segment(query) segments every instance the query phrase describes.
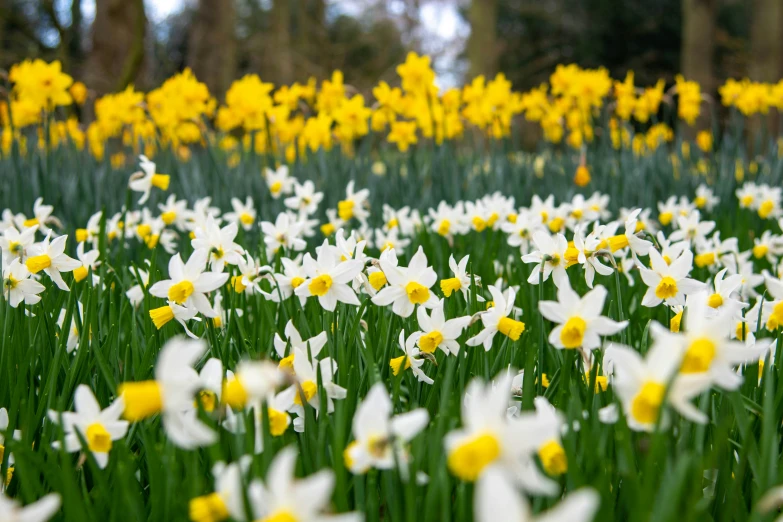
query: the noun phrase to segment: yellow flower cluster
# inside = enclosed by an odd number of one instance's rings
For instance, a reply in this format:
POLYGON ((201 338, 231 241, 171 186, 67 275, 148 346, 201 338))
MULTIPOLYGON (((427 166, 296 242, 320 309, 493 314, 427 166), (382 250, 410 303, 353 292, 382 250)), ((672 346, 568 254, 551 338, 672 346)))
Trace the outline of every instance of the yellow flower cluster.
POLYGON ((775 84, 755 82, 746 79, 739 81, 730 78, 719 90, 722 104, 727 107, 733 107, 740 111, 744 116, 752 116, 756 114, 767 114, 770 107, 783 109, 783 79, 775 84))

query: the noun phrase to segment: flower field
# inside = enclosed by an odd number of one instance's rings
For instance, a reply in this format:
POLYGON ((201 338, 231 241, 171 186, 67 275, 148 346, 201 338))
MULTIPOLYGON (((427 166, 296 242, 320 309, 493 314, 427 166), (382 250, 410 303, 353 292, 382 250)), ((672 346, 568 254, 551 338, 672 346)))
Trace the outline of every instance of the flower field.
POLYGON ((783 104, 783 85, 728 80, 715 99, 687 79, 637 88, 632 74, 613 80, 606 70, 560 66, 544 86, 519 94, 503 76, 476 79, 461 89, 439 90, 428 58, 411 54, 398 68, 398 88, 382 82, 365 99, 336 72, 326 81, 276 87, 251 74, 237 80, 219 100, 187 70, 147 94, 129 89, 100 97, 52 63, 25 61, 0 78, 0 239, 3 284, 0 317, 0 521, 89 520, 190 520, 197 522, 417 521, 773 520, 783 504, 781 445, 783 430, 783 361, 778 346, 783 329, 783 141, 776 129, 783 104), (533 135, 535 153, 521 145, 533 135))

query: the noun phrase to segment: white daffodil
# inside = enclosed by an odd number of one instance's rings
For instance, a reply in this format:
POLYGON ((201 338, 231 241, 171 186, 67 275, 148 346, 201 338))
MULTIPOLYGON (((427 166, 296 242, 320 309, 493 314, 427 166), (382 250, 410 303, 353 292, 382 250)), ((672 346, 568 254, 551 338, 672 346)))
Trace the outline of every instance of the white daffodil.
POLYGON ((372 302, 379 306, 386 306, 392 303, 392 309, 394 313, 402 317, 409 317, 417 304, 432 308, 437 302, 437 298, 430 292, 430 288, 434 285, 437 279, 437 274, 428 264, 428 260, 423 250, 421 246, 412 258, 408 267, 395 266, 389 256, 381 256, 379 263, 389 285, 382 289, 372 298, 372 302))
POLYGON ((400 234, 399 229, 396 227, 388 231, 380 229, 375 229, 375 247, 382 252, 393 249, 397 252, 404 253, 405 249, 410 243, 410 239, 401 237, 398 235, 400 234))
POLYGON ((277 199, 282 195, 290 194, 296 181, 293 177, 289 176, 289 170, 287 165, 282 165, 275 170, 269 168, 265 168, 264 173, 264 177, 273 198, 277 199))
POLYGON ((230 518, 240 521, 245 521, 246 517, 243 499, 243 478, 247 473, 252 460, 250 455, 242 456, 239 461, 228 464, 221 462, 216 463, 212 469, 212 474, 215 480, 215 487, 214 492, 191 499, 189 503, 189 516, 192 521, 209 521, 216 522, 230 518))
MULTIPOLYGON (((124 407, 124 403, 121 397, 117 399, 107 408, 102 410, 89 386, 81 384, 77 387, 74 396, 74 406, 75 412, 58 412, 50 410, 48 414, 50 420, 61 426, 65 433, 64 444, 64 449, 69 452, 75 452, 83 447, 78 435, 83 437, 87 445, 86 449, 92 454, 100 468, 106 467, 113 442, 124 437, 128 429, 128 421, 120 420, 124 407)), ((56 448, 60 448, 60 441, 54 441, 52 445, 56 448)))
POLYGON ((599 238, 603 230, 604 226, 598 226, 590 233, 585 237, 583 231, 583 226, 579 225, 575 230, 574 235, 574 246, 570 247, 566 250, 568 265, 569 267, 573 262, 572 256, 573 250, 577 250, 577 255, 576 262, 582 265, 584 270, 585 280, 589 288, 593 288, 595 274, 597 271, 600 275, 607 276, 613 274, 613 268, 605 265, 601 262, 599 256, 595 256, 595 252, 601 248, 601 241, 599 238))
POLYGON ((100 264, 98 260, 100 253, 97 249, 93 249, 87 252, 84 251, 85 242, 82 242, 77 245, 77 257, 81 265, 77 268, 73 270, 74 281, 79 282, 85 279, 88 275, 91 269, 93 273, 92 283, 96 285, 99 279, 95 272, 100 264))
POLYGON ((712 384, 728 390, 735 390, 742 382, 742 377, 733 370, 736 365, 756 361, 769 349, 770 339, 757 340, 754 346, 748 347, 742 342, 731 340, 731 335, 735 329, 734 317, 737 311, 727 308, 719 310, 715 313, 709 302, 711 298, 705 291, 689 296, 684 317, 684 333, 672 333, 654 322, 652 332, 655 343, 659 343, 678 356, 681 361, 678 372, 685 375, 706 376, 712 384))
POLYGON ((713 283, 713 290, 710 294, 708 300, 708 305, 716 310, 730 309, 734 314, 740 311, 748 305, 734 297, 738 295, 743 283, 743 276, 739 274, 730 275, 726 277, 729 268, 723 268, 715 277, 713 283))
MULTIPOLYGON (((678 376, 674 379, 667 394, 667 385, 677 372, 681 361, 680 356, 662 343, 654 343, 644 358, 632 348, 618 344, 611 344, 606 348, 604 356, 604 366, 610 373, 612 386, 622 403, 629 427, 638 431, 652 431, 664 410, 664 398, 684 417, 694 422, 703 423, 707 421, 706 415, 688 401, 710 387, 710 379, 698 376, 688 377, 678 376)), ((668 417, 663 416, 662 423, 668 422, 668 417)))
POLYGON ((59 494, 53 493, 45 496, 37 501, 22 507, 17 500, 6 497, 4 493, 0 492, 0 521, 5 522, 45 522, 52 518, 60 508, 61 504, 61 498, 59 494))
POLYGON ((212 216, 215 221, 220 225, 221 218, 220 220, 221 211, 219 208, 211 205, 211 197, 206 197, 196 201, 193 206, 192 210, 188 210, 185 217, 186 229, 192 231, 198 228, 204 228, 205 225, 209 216, 212 216))
POLYGON ((309 354, 311 361, 316 358, 327 341, 327 332, 322 332, 304 341, 299 332, 293 324, 293 320, 289 320, 284 331, 286 338, 285 340, 277 333, 275 333, 274 340, 274 345, 276 352, 281 359, 279 366, 281 370, 289 373, 293 373, 294 350, 297 349, 305 354, 309 354), (286 356, 286 352, 290 342, 289 356, 286 356))
POLYGON ((237 198, 232 198, 230 202, 234 212, 225 213, 223 217, 227 222, 242 226, 244 230, 250 230, 255 222, 257 214, 251 197, 247 196, 245 203, 243 204, 241 200, 237 198))
POLYGON ((37 225, 19 232, 14 226, 8 226, 0 237, 0 255, 2 255, 2 266, 6 267, 15 259, 20 259, 23 263, 27 256, 28 249, 34 244, 36 231, 39 229, 37 225))
POLYGON ((681 241, 688 241, 691 245, 705 240, 707 235, 714 229, 716 225, 714 221, 700 221, 701 216, 698 210, 695 210, 687 215, 682 215, 678 216, 676 221, 678 228, 670 236, 670 240, 674 242, 681 241))
POLYGON ((490 469, 478 480, 474 497, 474 514, 476 522, 496 522, 500 520, 511 522, 587 522, 592 520, 600 504, 600 496, 592 489, 584 488, 570 493, 556 505, 539 515, 533 515, 531 508, 526 498, 519 493, 512 483, 503 473, 496 469, 490 469))
POLYGON ((392 415, 393 409, 389 395, 383 383, 378 382, 372 387, 356 409, 352 424, 354 440, 344 449, 344 459, 347 467, 353 474, 362 474, 372 468, 381 469, 391 469, 395 467, 395 460, 405 466, 409 457, 404 445, 424 429, 429 421, 429 415, 426 409, 418 408, 406 413, 392 415))
POLYGON ((499 288, 489 284, 488 289, 493 298, 492 306, 480 315, 484 329, 475 336, 467 340, 466 345, 471 346, 483 345, 486 352, 491 349, 494 337, 499 332, 506 336, 513 341, 518 340, 525 328, 525 323, 514 319, 512 314, 516 297, 516 291, 512 288, 508 288, 504 294, 499 288))
POLYGON ((423 358, 420 358, 420 349, 415 346, 421 336, 421 332, 415 332, 406 339, 404 329, 399 334, 399 348, 403 351, 404 355, 391 359, 389 364, 394 376, 398 376, 400 372, 410 368, 418 381, 433 385, 433 380, 427 376, 421 368, 425 362, 423 358))
POLYGON ((297 348, 293 350, 294 356, 293 367, 297 382, 292 386, 296 392, 290 411, 297 414, 298 418, 294 422, 295 431, 301 432, 305 429, 304 422, 304 403, 308 404, 315 409, 317 415, 320 410, 320 396, 318 388, 318 374, 320 373, 321 384, 326 394, 327 415, 334 411, 334 400, 344 399, 347 393, 346 389, 333 382, 333 378, 338 369, 335 361, 329 357, 323 359, 317 362, 311 362, 306 353, 297 348))
POLYGON ((432 308, 432 314, 428 316, 425 307, 419 307, 417 311, 417 317, 421 334, 417 342, 422 352, 427 353, 434 353, 437 348, 448 354, 458 355, 461 346, 456 340, 471 321, 471 317, 467 316, 446 320, 444 312, 444 300, 439 300, 437 305, 432 308))
POLYGON ((164 191, 168 190, 170 182, 170 176, 156 173, 156 164, 143 155, 140 155, 140 161, 141 171, 138 171, 131 175, 129 182, 129 188, 136 192, 141 192, 142 196, 137 204, 142 205, 148 200, 153 186, 158 188, 164 191))
POLYGON ((156 283, 149 289, 149 293, 154 296, 164 298, 186 308, 191 306, 208 318, 216 317, 216 313, 212 307, 206 295, 224 285, 230 275, 226 273, 205 272, 209 252, 205 249, 198 249, 192 253, 187 263, 183 263, 179 254, 175 255, 170 259, 168 269, 170 279, 163 280, 156 283))
POLYGON ((511 395, 512 372, 503 372, 493 385, 475 377, 468 385, 462 405, 461 417, 462 427, 446 434, 444 443, 448 455, 447 464, 451 473, 461 480, 472 482, 494 469, 532 493, 552 495, 557 492, 557 484, 540 473, 533 459, 540 447, 549 440, 556 419, 540 417, 533 413, 527 413, 511 418, 507 415, 508 401, 511 395))
MULTIPOLYGON (((273 437, 283 436, 291 424, 291 417, 288 412, 293 405, 294 398, 297 392, 292 386, 276 394, 270 393, 263 401, 266 405, 269 422, 268 431, 264 424, 262 402, 256 400, 246 406, 245 411, 252 410, 252 418, 254 425, 254 453, 259 454, 263 452, 264 446, 264 434, 267 430, 273 437)), ((223 427, 233 434, 242 434, 246 432, 244 412, 235 413, 229 407, 225 412, 226 418, 223 423, 223 427)), ((233 375, 228 371, 230 381, 233 375)))
POLYGON ((301 238, 302 232, 302 228, 295 216, 286 212, 281 212, 277 217, 274 223, 266 221, 260 223, 261 229, 264 235, 264 241, 268 252, 273 255, 283 248, 289 251, 301 251, 305 249, 307 243, 301 238))
POLYGON ((454 207, 449 206, 445 201, 441 201, 436 209, 429 208, 429 216, 431 220, 431 230, 451 241, 454 236, 465 234, 471 229, 465 220, 463 204, 460 202, 454 207))
POLYGON ((244 251, 234 240, 238 232, 236 223, 231 223, 221 229, 210 214, 203 228, 199 227, 194 230, 195 238, 190 242, 195 251, 203 250, 208 253, 208 260, 213 272, 219 273, 223 271, 225 264, 237 265, 244 251))
POLYGON ((43 270, 50 278, 61 290, 68 291, 69 289, 67 285, 62 278, 61 272, 69 272, 79 267, 80 262, 68 256, 64 253, 67 236, 59 236, 50 242, 50 236, 48 233, 43 241, 30 246, 25 264, 27 268, 31 273, 36 274, 43 270))
POLYGON ((306 180, 303 184, 296 182, 293 187, 294 191, 294 195, 285 199, 283 204, 290 209, 302 213, 307 216, 311 216, 317 212, 318 207, 324 196, 322 192, 316 192, 314 183, 310 180, 306 180))
POLYGON ((204 411, 211 414, 215 412, 222 399, 223 374, 223 366, 221 361, 216 358, 209 358, 199 373, 200 389, 197 395, 198 402, 204 411))
MULTIPOLYGON (((441 280, 440 287, 446 297, 450 297, 453 292, 458 290, 462 292, 466 300, 468 297, 468 293, 471 282, 471 274, 468 274, 466 270, 469 259, 469 255, 464 256, 458 264, 452 255, 450 255, 449 262, 450 269, 455 277, 441 280)), ((480 285, 480 276, 474 276, 476 284, 480 285)), ((477 296, 479 301, 483 301, 482 296, 477 296)))
MULTIPOLYGON (((280 260, 283 267, 283 273, 276 273, 268 277, 272 283, 272 290, 268 293, 262 290, 259 285, 260 279, 252 281, 257 289, 265 299, 275 302, 280 302, 285 300, 292 296, 294 292, 308 277, 301 263, 301 255, 291 259, 283 257, 280 260)), ((301 305, 304 306, 308 295, 298 295, 301 305)))
POLYGON ((177 200, 176 194, 170 194, 165 203, 157 205, 160 211, 161 211, 160 218, 167 227, 173 225, 179 230, 184 232, 187 228, 187 200, 177 200))
POLYGON ((144 292, 142 285, 146 288, 149 283, 149 272, 138 268, 132 268, 131 271, 133 277, 136 281, 136 272, 138 272, 138 277, 141 282, 134 285, 126 291, 126 295, 135 309, 143 302, 144 296, 144 292))
POLYGON ((599 248, 607 248, 613 253, 624 248, 629 247, 637 255, 643 256, 647 255, 652 245, 652 243, 637 236, 638 228, 638 219, 641 209, 637 209, 629 214, 624 224, 625 230, 624 234, 618 235, 608 238, 605 245, 599 245, 599 248))
POLYGON ((358 191, 354 192, 354 182, 353 180, 348 183, 346 190, 346 195, 345 199, 338 202, 338 216, 342 221, 347 222, 354 217, 361 222, 364 223, 369 216, 369 204, 368 200, 369 196, 369 189, 362 189, 358 191))
POLYGON ((143 420, 158 413, 162 414, 163 425, 167 436, 177 446, 186 449, 209 445, 216 441, 218 435, 197 418, 195 406, 198 392, 201 387, 201 381, 193 365, 202 357, 207 347, 206 342, 173 337, 162 347, 155 366, 154 379, 140 382, 125 382, 120 385, 118 393, 124 401, 124 418, 133 422, 143 420))
MULTIPOLYGON (((5 455, 6 448, 5 447, 5 437, 3 433, 8 431, 8 427, 10 423, 8 413, 6 408, 0 408, 0 462, 5 455)), ((9 472, 15 463, 14 455, 9 452, 7 459, 7 465, 9 472)), ((21 430, 15 429, 11 435, 12 435, 13 440, 21 440, 21 430)), ((0 480, 0 493, 2 490, 4 481, 0 480)), ((7 477, 5 482, 7 485, 8 479, 7 477)))
POLYGON ((519 248, 522 255, 528 254, 530 250, 530 245, 533 232, 542 228, 542 224, 540 218, 527 211, 520 211, 513 222, 506 222, 501 225, 501 230, 508 234, 507 242, 510 246, 519 248))
POLYGON ((533 233, 533 240, 536 250, 521 257, 524 263, 535 263, 527 282, 531 284, 539 284, 543 269, 543 281, 547 281, 551 275, 557 287, 567 278, 566 269, 566 251, 568 247, 568 243, 565 237, 561 234, 557 234, 553 237, 543 230, 538 230, 533 233))
POLYGON ((558 301, 539 301, 539 310, 545 318, 557 324, 549 336, 549 343, 558 348, 592 350, 601 347, 601 336, 610 336, 616 334, 628 325, 627 321, 617 322, 601 315, 607 295, 606 287, 599 285, 582 297, 572 290, 566 279, 558 290, 558 301))
POLYGON ((309 253, 305 254, 303 261, 304 270, 308 278, 299 285, 295 290, 296 295, 307 297, 314 296, 318 298, 320 304, 325 310, 334 311, 338 301, 358 307, 360 303, 356 295, 349 285, 362 269, 363 265, 362 261, 350 259, 340 262, 328 247, 329 243, 326 239, 317 254, 317 259, 313 259, 309 253))
POLYGON ((283 381, 283 376, 275 364, 270 361, 264 360, 257 361, 243 360, 237 366, 236 371, 224 384, 222 394, 222 402, 236 409, 242 409, 249 405, 257 405, 273 392, 283 381))
POLYGON ((19 214, 16 219, 17 229, 24 230, 31 227, 38 227, 42 233, 47 234, 52 232, 47 224, 54 224, 61 226, 58 219, 52 216, 53 206, 43 204, 43 197, 38 197, 35 201, 33 207, 33 217, 27 219, 23 214, 19 214))
POLYGON ((29 305, 38 303, 41 299, 40 295, 45 289, 44 285, 30 278, 30 273, 26 266, 20 263, 19 258, 15 258, 10 264, 3 269, 3 282, 2 291, 4 297, 11 307, 16 308, 21 303, 29 305))
POLYGON ((720 202, 720 198, 714 195, 713 191, 706 185, 702 183, 696 188, 696 196, 693 202, 697 209, 704 209, 708 211, 712 211, 716 205, 720 202))
POLYGON ((303 479, 295 479, 296 450, 290 446, 280 451, 270 465, 265 483, 255 479, 248 488, 248 498, 255 519, 267 521, 326 522, 360 522, 364 518, 356 512, 337 515, 328 515, 324 511, 329 505, 334 485, 334 472, 330 470, 322 470, 303 479))
POLYGON ((271 272, 270 266, 261 266, 259 262, 254 258, 250 252, 246 252, 244 257, 240 256, 237 260, 237 268, 239 273, 231 277, 230 286, 237 294, 246 293, 250 296, 257 291, 259 281, 265 272, 271 272))
POLYGON ((687 277, 692 268, 693 256, 691 250, 684 250, 680 256, 668 263, 664 259, 656 249, 650 249, 649 254, 651 269, 640 265, 639 268, 642 279, 648 288, 642 301, 642 306, 653 307, 663 302, 669 305, 683 305, 685 296, 699 291, 704 288, 704 284, 693 279, 687 277))

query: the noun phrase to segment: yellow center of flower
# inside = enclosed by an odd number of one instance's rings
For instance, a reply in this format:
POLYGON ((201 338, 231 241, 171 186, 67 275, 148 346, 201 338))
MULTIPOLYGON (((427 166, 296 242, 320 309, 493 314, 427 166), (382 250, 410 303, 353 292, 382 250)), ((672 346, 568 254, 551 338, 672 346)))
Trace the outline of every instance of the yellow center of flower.
POLYGON ((231 287, 233 288, 236 293, 242 293, 246 289, 246 285, 242 281, 244 276, 238 275, 232 277, 230 283, 231 287))
POLYGON ((160 237, 160 235, 156 234, 150 234, 144 239, 145 243, 148 247, 148 248, 152 249, 158 244, 160 237))
POLYGON ((765 200, 760 206, 758 210, 758 215, 763 219, 768 218, 772 213, 774 209, 774 202, 771 200, 765 200))
POLYGON ((670 276, 666 276, 661 279, 657 286, 655 290, 655 295, 660 299, 669 299, 674 297, 678 294, 678 290, 676 281, 670 276))
POLYGON ((399 357, 391 359, 389 364, 394 376, 397 376, 401 370, 405 370, 411 367, 410 359, 404 355, 399 357))
POLYGON ((442 291, 447 298, 455 291, 461 289, 462 285, 461 280, 455 277, 450 279, 441 280, 440 285, 442 291))
POLYGON ((439 235, 444 236, 448 235, 449 232, 451 227, 451 222, 447 219, 443 219, 440 223, 438 227, 437 232, 439 235))
POLYGON ((127 420, 133 422, 142 420, 162 411, 163 405, 163 397, 160 384, 153 380, 137 382, 128 382, 121 384, 118 390, 118 395, 123 397, 125 407, 123 417, 127 420))
POLYGON ((351 219, 354 215, 354 211, 355 203, 353 200, 343 200, 338 203, 338 215, 343 221, 347 221, 351 219))
POLYGON ((718 308, 723 305, 724 301, 722 296, 718 293, 713 293, 708 299, 708 305, 713 308, 718 308))
POLYGON ((566 349, 573 349, 582 346, 585 332, 587 328, 587 324, 584 319, 578 316, 575 316, 568 319, 561 329, 560 339, 566 349))
POLYGON ((160 217, 166 225, 170 225, 176 220, 176 216, 177 216, 175 211, 167 211, 162 213, 160 217))
POLYGON ((45 254, 36 256, 30 257, 25 261, 26 266, 30 272, 34 274, 39 272, 50 267, 52 263, 51 258, 45 254))
POLYGON ((290 375, 295 375, 295 371, 293 366, 295 355, 291 354, 286 357, 282 358, 279 364, 279 369, 284 372, 290 375))
POLYGON ((707 203, 707 198, 703 196, 699 196, 694 199, 694 203, 696 207, 700 209, 705 207, 707 203))
POLYGON ((746 340, 748 329, 745 323, 740 320, 737 324, 735 332, 736 338, 742 341, 746 340))
POLYGON ((269 516, 257 522, 298 522, 298 518, 291 512, 287 510, 280 510, 269 516))
POLYGON ((578 220, 582 218, 583 216, 583 210, 581 209, 576 208, 571 211, 571 216, 576 219, 578 220))
POLYGON ((110 435, 104 426, 100 423, 94 423, 87 427, 85 435, 88 445, 88 449, 92 452, 105 453, 111 450, 112 444, 112 440, 110 435))
POLYGON ((516 223, 518 219, 518 215, 515 213, 509 213, 506 218, 508 222, 516 224, 514 223, 516 223))
POLYGON ((136 228, 137 235, 142 239, 143 239, 150 235, 152 231, 152 227, 148 224, 141 224, 136 227, 136 228))
POLYGON ((669 225, 672 221, 673 217, 673 213, 671 212, 664 212, 659 215, 659 221, 661 225, 665 226, 669 225))
POLYGON ((272 436, 280 436, 285 432, 289 424, 289 416, 286 412, 282 412, 270 407, 267 411, 269 416, 270 432, 272 436))
POLYGON ((208 413, 212 413, 215 409, 217 404, 217 397, 216 393, 210 390, 205 390, 198 391, 197 400, 201 405, 204 411, 208 413))
POLYGON ((334 224, 330 223, 326 223, 321 226, 320 229, 324 236, 329 236, 335 233, 336 232, 336 228, 334 224))
POLYGON ((243 225, 248 226, 252 225, 254 221, 254 217, 250 214, 246 212, 242 212, 239 217, 239 220, 243 225))
POLYGON ((417 282, 413 281, 407 284, 405 288, 406 292, 411 303, 418 304, 423 304, 427 302, 430 297, 430 290, 417 282))
POLYGON ((224 382, 222 393, 222 402, 236 409, 243 408, 248 399, 248 393, 244 386, 238 378, 234 377, 233 379, 224 382))
POLYGON ((707 252, 702 254, 696 255, 694 259, 694 262, 697 267, 705 267, 714 264, 716 260, 716 256, 714 252, 707 252))
POLYGON ((681 323, 683 315, 683 312, 679 312, 671 319, 670 324, 670 331, 674 333, 678 333, 680 331, 681 323))
POLYGON ((757 259, 759 259, 767 255, 769 248, 768 246, 763 244, 759 244, 759 245, 754 246, 752 250, 753 256, 757 259))
POLYGON ((629 244, 628 238, 624 235, 616 235, 608 238, 608 244, 611 252, 615 252, 628 246, 629 244))
POLYGON ((194 522, 219 522, 228 518, 230 514, 225 503, 218 493, 213 493, 206 495, 191 499, 189 503, 189 512, 190 520, 194 522))
POLYGON ((83 242, 87 240, 89 236, 88 230, 86 229, 81 228, 76 230, 75 235, 77 242, 83 242))
POLYGON ((387 283, 387 279, 384 273, 380 271, 377 271, 370 274, 368 278, 371 286, 377 291, 381 289, 387 283))
POLYGON ((464 443, 452 450, 448 457, 447 462, 449 469, 454 475, 462 480, 469 481, 475 481, 479 476, 483 469, 500 457, 501 451, 500 443, 494 435, 486 433, 474 438, 464 443))
POLYGON ((319 297, 325 295, 328 291, 332 285, 332 279, 328 274, 323 274, 311 280, 308 286, 308 288, 311 294, 319 297))
POLYGON ((170 182, 170 176, 162 174, 153 174, 151 181, 152 186, 157 187, 164 191, 168 190, 170 182))
POLYGON ((522 321, 517 321, 508 317, 502 317, 498 323, 497 328, 499 332, 508 337, 513 341, 517 341, 525 329, 525 325, 522 321))
POLYGON ((420 337, 419 342, 419 346, 422 352, 429 353, 433 353, 441 343, 443 340, 443 335, 438 331, 433 331, 429 333, 420 337))
POLYGON ((479 216, 475 216, 472 220, 473 225, 476 231, 481 232, 486 229, 487 225, 487 223, 484 219, 479 216))
POLYGON ((680 369, 680 373, 703 373, 709 370, 716 353, 716 346, 714 342, 707 338, 700 338, 693 341, 689 346, 684 356, 680 369))
POLYGON ((31 227, 35 225, 39 225, 40 221, 36 218, 32 218, 24 221, 23 224, 24 227, 31 227))
POLYGON ((312 381, 306 381, 301 384, 301 391, 297 393, 294 399, 294 403, 301 406, 305 402, 309 402, 315 395, 317 391, 317 384, 312 381))
POLYGON ((168 295, 168 299, 178 304, 184 303, 194 291, 194 285, 190 281, 184 280, 169 287, 168 295))
POLYGON ((647 381, 642 386, 639 392, 633 399, 631 403, 631 414, 636 421, 642 424, 652 424, 657 421, 660 409, 665 393, 665 388, 662 384, 652 381, 647 381))
POLYGON ((281 192, 283 185, 281 181, 275 181, 270 187, 270 192, 275 195, 281 192))
POLYGON ((565 220, 559 216, 554 218, 548 223, 548 227, 552 233, 558 232, 562 229, 565 224, 565 220))
POLYGON ((391 218, 386 224, 387 229, 391 229, 396 227, 400 224, 399 223, 397 218, 391 218))
POLYGON ((293 277, 291 280, 291 284, 292 288, 296 289, 297 288, 305 281, 305 279, 301 277, 293 277))
POLYGON ((546 473, 552 476, 559 476, 566 472, 568 467, 566 454, 562 445, 556 440, 552 439, 541 446, 538 451, 538 455, 541 461, 543 467, 546 473))
POLYGON ((172 309, 170 305, 166 305, 161 307, 150 310, 149 314, 153 322, 157 329, 161 328, 175 317, 172 309))
POLYGON ((73 273, 74 278, 75 282, 79 282, 83 280, 87 277, 88 273, 88 268, 82 265, 74 270, 73 273))

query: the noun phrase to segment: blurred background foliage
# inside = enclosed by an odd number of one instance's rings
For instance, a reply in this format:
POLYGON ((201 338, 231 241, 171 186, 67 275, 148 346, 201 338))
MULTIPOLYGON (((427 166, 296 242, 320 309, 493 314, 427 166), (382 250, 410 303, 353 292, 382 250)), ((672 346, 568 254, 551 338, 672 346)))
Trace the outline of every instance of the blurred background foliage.
POLYGON ((679 71, 711 92, 727 77, 747 77, 760 81, 775 81, 783 77, 783 0, 291 0, 4 0, 0 0, 0 70, 27 57, 62 60, 66 70, 99 94, 118 90, 131 83, 141 90, 151 88, 187 66, 220 97, 233 79, 250 72, 278 85, 315 78, 321 81, 337 68, 344 73, 346 82, 365 94, 380 80, 395 81, 395 66, 403 61, 408 49, 432 55, 442 83, 460 85, 475 75, 503 72, 518 90, 526 90, 545 81, 558 63, 576 63, 584 67, 605 66, 616 79, 633 69, 637 85, 648 85, 663 77, 670 83, 679 71))

